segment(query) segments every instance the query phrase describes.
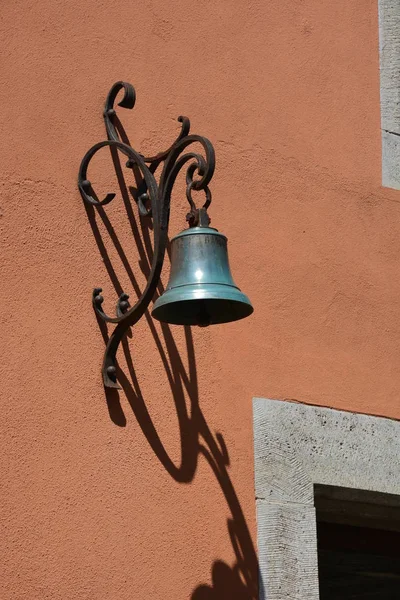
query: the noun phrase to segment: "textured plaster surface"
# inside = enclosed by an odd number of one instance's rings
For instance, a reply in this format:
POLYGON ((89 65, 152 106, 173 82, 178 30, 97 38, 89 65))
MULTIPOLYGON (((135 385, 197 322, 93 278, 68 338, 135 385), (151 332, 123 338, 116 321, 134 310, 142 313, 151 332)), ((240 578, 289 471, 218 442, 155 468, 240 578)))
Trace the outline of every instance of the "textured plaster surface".
MULTIPOLYGON (((244 571, 254 570, 255 524, 251 397, 256 396, 288 398, 354 411, 399 417, 400 279, 400 197, 395 190, 381 189, 381 153, 377 0, 210 2, 148 0, 135 2, 21 0, 2 3, 0 26, 0 125, 1 333, 1 505, 1 600, 156 599, 247 600, 244 571), (102 106, 110 85, 121 78, 135 83, 138 97, 136 110, 119 112, 133 144, 143 152, 155 152, 167 146, 177 133, 176 116, 190 115, 194 131, 206 135, 216 144, 217 170, 213 182, 212 224, 229 237, 231 265, 235 280, 254 302, 255 314, 245 321, 192 332, 193 342, 178 326, 167 329, 144 318, 127 341, 131 365, 119 354, 127 391, 107 404, 99 375, 104 343, 89 303, 93 286, 103 285, 108 310, 112 310, 117 294, 95 240, 75 182, 80 159, 90 146, 104 137, 102 106), (195 406, 197 399, 212 439, 195 406)), ((140 288, 145 281, 120 194, 106 209, 140 288)), ((94 163, 90 175, 100 193, 119 190, 109 156, 105 151, 94 163)), ((101 220, 96 219, 121 288, 132 291, 132 281, 101 220)), ((171 235, 183 228, 187 205, 183 194, 174 195, 171 235)))
POLYGON ((260 573, 263 584, 260 588, 260 600, 308 599, 318 600, 318 570, 316 524, 314 504, 314 484, 400 495, 400 472, 398 466, 398 459, 400 455, 400 421, 289 402, 283 402, 258 398, 253 400, 254 421, 255 472, 260 573))

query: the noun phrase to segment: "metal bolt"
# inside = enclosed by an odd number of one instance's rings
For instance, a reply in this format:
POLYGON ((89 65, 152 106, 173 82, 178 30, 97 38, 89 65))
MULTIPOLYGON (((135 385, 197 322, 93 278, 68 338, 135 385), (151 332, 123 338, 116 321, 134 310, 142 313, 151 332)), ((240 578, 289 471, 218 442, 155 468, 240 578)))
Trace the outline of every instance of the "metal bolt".
POLYGON ((128 308, 129 307, 129 303, 126 301, 120 301, 119 303, 119 307, 121 311, 121 312, 125 312, 128 308))

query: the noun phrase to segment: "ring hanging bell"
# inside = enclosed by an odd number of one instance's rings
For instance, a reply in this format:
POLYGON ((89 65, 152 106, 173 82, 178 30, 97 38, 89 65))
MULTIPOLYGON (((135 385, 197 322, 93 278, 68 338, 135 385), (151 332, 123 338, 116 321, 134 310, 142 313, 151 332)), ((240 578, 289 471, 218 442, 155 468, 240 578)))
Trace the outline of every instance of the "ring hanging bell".
POLYGON ((234 283, 230 270, 227 249, 227 238, 215 229, 208 226, 196 226, 183 231, 171 240, 171 266, 170 279, 166 290, 156 301, 153 307, 152 316, 160 321, 172 324, 206 326, 234 321, 247 317, 253 312, 253 308, 249 300, 234 283))

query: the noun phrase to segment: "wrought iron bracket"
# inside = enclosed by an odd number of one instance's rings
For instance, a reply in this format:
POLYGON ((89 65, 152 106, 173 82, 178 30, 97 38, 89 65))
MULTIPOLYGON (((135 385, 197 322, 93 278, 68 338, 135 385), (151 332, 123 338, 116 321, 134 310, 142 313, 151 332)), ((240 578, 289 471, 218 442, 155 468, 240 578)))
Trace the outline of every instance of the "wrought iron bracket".
POLYGON ((122 140, 118 132, 118 119, 114 105, 119 93, 123 91, 123 96, 117 105, 123 108, 132 109, 135 104, 136 96, 134 87, 129 83, 121 81, 113 85, 106 99, 103 115, 107 134, 107 139, 96 144, 88 150, 81 162, 78 178, 78 186, 84 202, 94 207, 105 206, 114 199, 115 193, 108 193, 102 201, 97 196, 87 175, 89 164, 98 151, 106 147, 118 150, 127 157, 126 168, 140 174, 141 179, 135 198, 140 216, 149 218, 153 220, 154 243, 152 264, 146 285, 138 301, 131 307, 128 301, 129 297, 127 293, 122 293, 117 302, 115 316, 110 316, 104 312, 102 305, 104 301, 101 288, 97 287, 93 290, 92 301, 94 311, 101 320, 116 325, 107 342, 102 369, 103 381, 106 388, 121 389, 117 381, 116 355, 120 343, 128 328, 134 325, 144 314, 152 300, 159 282, 167 245, 171 194, 178 173, 186 164, 186 194, 191 209, 186 218, 190 227, 200 224, 205 225, 210 222, 206 211, 211 202, 211 193, 208 186, 215 170, 215 155, 213 147, 209 140, 202 136, 190 134, 190 120, 186 117, 180 115, 181 130, 176 140, 168 149, 153 156, 144 156, 122 140), (193 201, 192 191, 204 190, 206 198, 203 207, 198 209, 193 201), (186 151, 188 147, 196 143, 201 144, 205 155, 190 151, 186 151), (161 173, 157 182, 155 175, 157 169, 161 173))

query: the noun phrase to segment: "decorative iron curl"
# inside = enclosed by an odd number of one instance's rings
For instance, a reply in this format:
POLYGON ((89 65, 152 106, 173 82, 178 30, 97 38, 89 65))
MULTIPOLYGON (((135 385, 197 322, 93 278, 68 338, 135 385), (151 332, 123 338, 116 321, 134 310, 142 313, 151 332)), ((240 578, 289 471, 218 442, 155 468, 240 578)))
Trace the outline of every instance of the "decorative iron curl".
POLYGON ((136 151, 119 135, 117 118, 114 104, 120 91, 125 93, 117 106, 131 109, 135 106, 136 95, 133 86, 127 82, 119 81, 113 85, 107 97, 103 114, 108 139, 95 144, 84 156, 79 169, 78 186, 84 202, 94 207, 105 206, 114 199, 115 193, 109 193, 100 201, 87 175, 90 162, 100 149, 107 147, 121 152, 129 158, 125 166, 140 173, 141 179, 135 199, 141 216, 153 219, 154 241, 153 256, 150 273, 144 290, 134 306, 130 306, 128 293, 123 292, 119 298, 116 307, 116 316, 110 316, 102 309, 103 299, 101 288, 95 288, 92 297, 93 308, 100 319, 107 323, 112 323, 116 325, 107 343, 102 369, 104 387, 121 389, 117 381, 116 354, 120 343, 128 328, 138 322, 147 309, 153 297, 159 282, 167 245, 171 195, 174 184, 179 173, 186 164, 186 195, 191 209, 186 218, 191 227, 199 224, 200 216, 202 225, 209 223, 206 211, 211 201, 211 193, 208 186, 215 170, 215 154, 211 142, 203 136, 190 134, 190 120, 186 117, 180 116, 181 130, 176 140, 168 149, 153 156, 146 157, 136 151), (197 209, 192 197, 192 190, 205 192, 205 203, 201 209, 197 209), (201 145, 204 151, 204 156, 196 152, 184 152, 189 146, 196 143, 201 145), (158 185, 154 173, 162 162, 163 164, 158 185), (150 209, 146 206, 150 201, 150 209))

